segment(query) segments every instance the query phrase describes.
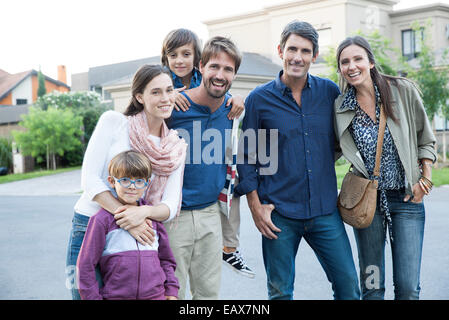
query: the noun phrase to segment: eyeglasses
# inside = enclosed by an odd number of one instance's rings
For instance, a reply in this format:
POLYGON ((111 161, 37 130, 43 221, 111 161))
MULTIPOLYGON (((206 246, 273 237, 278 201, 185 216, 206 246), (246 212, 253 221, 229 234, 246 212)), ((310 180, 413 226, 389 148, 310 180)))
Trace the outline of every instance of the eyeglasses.
POLYGON ((144 179, 139 179, 133 180, 129 178, 125 177, 118 179, 115 177, 113 177, 122 187, 127 188, 128 188, 133 184, 136 189, 142 189, 148 186, 149 180, 148 178, 148 181, 144 179))

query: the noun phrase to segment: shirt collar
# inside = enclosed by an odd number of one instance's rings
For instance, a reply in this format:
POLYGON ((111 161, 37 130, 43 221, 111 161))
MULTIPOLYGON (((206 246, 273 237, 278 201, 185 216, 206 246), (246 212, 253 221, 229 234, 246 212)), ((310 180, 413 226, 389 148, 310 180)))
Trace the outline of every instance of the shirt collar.
MULTIPOLYGON (((190 88, 198 87, 201 82, 202 76, 198 69, 196 68, 195 67, 192 71, 192 75, 190 85, 189 89, 190 88)), ((184 86, 182 82, 182 79, 175 74, 175 73, 171 71, 171 73, 174 85, 175 85, 175 88, 180 88, 184 86)))
MULTIPOLYGON (((344 99, 340 107, 340 110, 344 109, 348 109, 353 111, 356 110, 359 105, 358 104, 356 97, 356 92, 354 87, 350 85, 350 87, 347 91, 344 97, 344 99)), ((376 101, 376 106, 379 104, 380 100, 380 94, 378 88, 375 83, 374 86, 376 101)))
MULTIPOLYGON (((275 88, 281 92, 284 96, 287 92, 291 92, 291 89, 282 82, 281 78, 283 74, 283 70, 281 70, 275 80, 275 88)), ((307 76, 307 81, 305 87, 311 88, 312 87, 312 83, 311 78, 313 78, 313 76, 308 73, 307 76)))

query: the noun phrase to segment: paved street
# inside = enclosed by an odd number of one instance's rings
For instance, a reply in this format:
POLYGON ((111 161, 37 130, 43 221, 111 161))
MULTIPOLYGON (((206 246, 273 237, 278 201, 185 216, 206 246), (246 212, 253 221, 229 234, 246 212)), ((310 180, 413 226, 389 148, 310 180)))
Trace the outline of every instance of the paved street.
MULTIPOLYGON (((79 196, 80 170, 72 172, 0 185, 0 260, 0 299, 70 299, 70 293, 65 286, 65 256, 73 212, 73 206, 79 196)), ((449 227, 449 187, 439 187, 426 200, 426 225, 421 277, 421 299, 449 299, 449 237, 447 231, 449 227)), ((254 225, 244 197, 241 202, 241 249, 248 263, 257 273, 254 279, 244 278, 224 266, 222 276, 222 288, 220 298, 228 300, 241 299, 267 299, 266 288, 266 280, 261 251, 261 237, 254 225)), ((302 240, 297 257, 295 292, 295 299, 332 299, 331 287, 312 250, 302 240)), ((387 245, 386 256, 387 299, 393 299, 393 292, 391 270, 391 252, 387 245)), ((356 248, 352 230, 347 228, 353 250, 354 258, 357 264, 356 248)))

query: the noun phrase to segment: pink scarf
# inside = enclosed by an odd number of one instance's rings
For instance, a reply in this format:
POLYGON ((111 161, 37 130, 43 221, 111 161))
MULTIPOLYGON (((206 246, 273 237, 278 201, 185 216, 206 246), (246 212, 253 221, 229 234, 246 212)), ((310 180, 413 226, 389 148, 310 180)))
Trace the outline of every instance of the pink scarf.
MULTIPOLYGON (((149 137, 149 131, 148 124, 145 112, 143 111, 135 115, 128 117, 129 133, 131 147, 135 150, 144 154, 151 162, 153 172, 155 176, 146 191, 144 199, 149 205, 157 205, 161 201, 168 178, 178 167, 182 165, 181 181, 180 182, 182 187, 187 144, 182 138, 179 138, 177 131, 168 129, 167 125, 163 121, 160 144, 158 147, 149 137)), ((182 197, 181 191, 177 211, 177 215, 179 215, 182 197)))

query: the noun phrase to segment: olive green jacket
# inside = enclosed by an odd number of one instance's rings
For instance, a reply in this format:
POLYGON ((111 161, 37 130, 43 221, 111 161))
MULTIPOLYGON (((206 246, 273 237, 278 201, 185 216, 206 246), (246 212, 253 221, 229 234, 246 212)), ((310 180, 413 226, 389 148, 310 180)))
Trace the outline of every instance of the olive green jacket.
MULTIPOLYGON (((403 79, 397 79, 397 85, 390 84, 392 96, 392 106, 397 119, 397 123, 390 118, 387 119, 387 125, 391 134, 396 147, 405 172, 406 180, 406 192, 411 195, 412 186, 417 183, 421 175, 419 167, 418 159, 429 159, 435 162, 436 160, 435 144, 436 140, 432 130, 421 99, 418 91, 411 81, 403 79)), ((340 145, 341 150, 344 156, 362 176, 368 177, 368 173, 366 169, 362 158, 348 129, 348 128, 356 112, 346 107, 341 107, 344 100, 344 94, 341 94, 335 101, 334 105, 335 115, 335 128, 336 138, 340 145)))

